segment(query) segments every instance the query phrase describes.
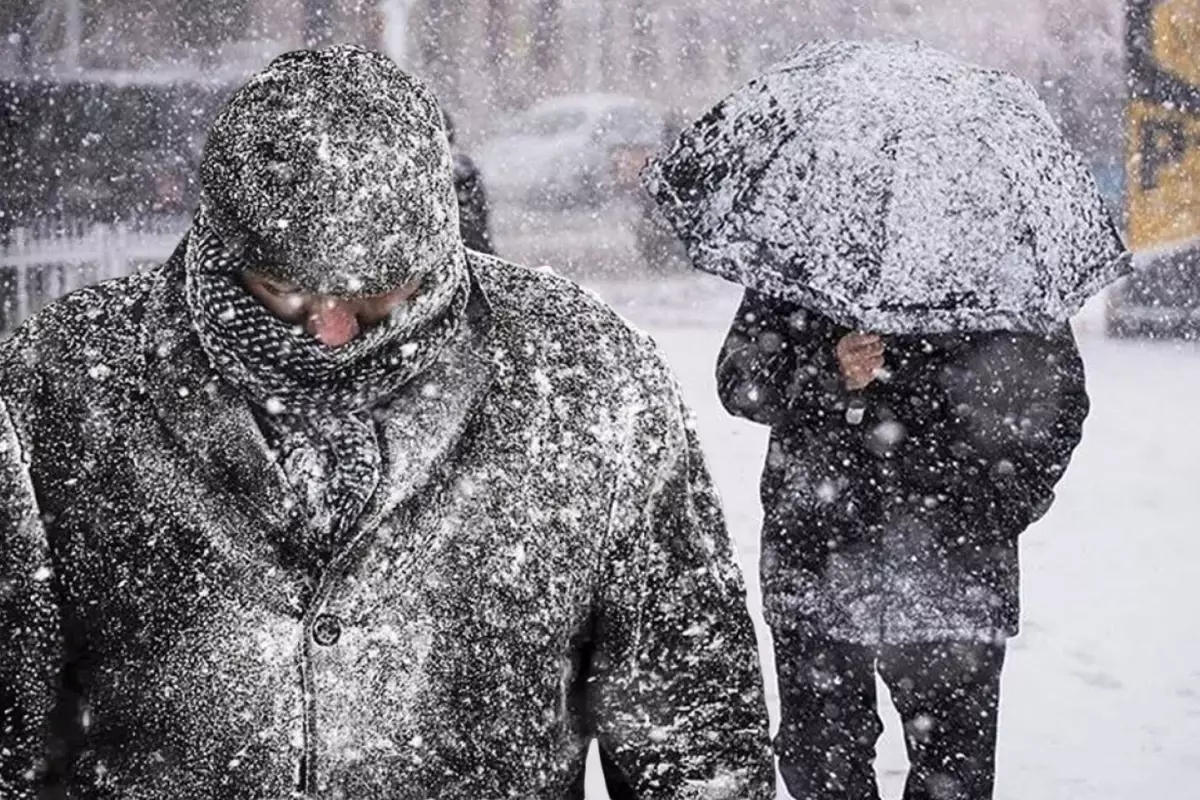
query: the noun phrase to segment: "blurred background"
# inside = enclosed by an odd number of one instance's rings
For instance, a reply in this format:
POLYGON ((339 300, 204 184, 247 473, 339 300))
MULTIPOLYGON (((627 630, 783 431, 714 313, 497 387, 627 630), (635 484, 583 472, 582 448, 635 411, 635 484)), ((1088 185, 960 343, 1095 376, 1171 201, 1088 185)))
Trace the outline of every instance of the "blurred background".
MULTIPOLYGON (((1136 275, 1112 288, 1078 319, 1094 405, 1087 434, 1053 512, 1024 546, 1027 622, 1011 653, 1000 750, 1002 798, 1193 798, 1200 775, 1200 631, 1195 614, 1200 540, 1195 535, 1195 479, 1200 443, 1189 424, 1200 383, 1196 344, 1117 341, 1119 337, 1195 339, 1200 314, 1200 0, 332 0, 0 0, 0 336, 66 290, 161 262, 177 244, 197 200, 196 172, 206 130, 220 105, 245 79, 285 50, 347 41, 382 50, 434 86, 454 125, 461 201, 486 206, 486 234, 477 241, 516 262, 550 265, 586 283, 657 339, 681 378, 721 491, 753 608, 757 610, 758 502, 755 480, 765 449, 765 431, 727 418, 716 399, 712 365, 738 301, 735 288, 688 271, 686 258, 638 189, 637 174, 647 157, 711 104, 804 41, 826 37, 919 38, 963 58, 1020 74, 1038 90, 1086 160, 1136 255, 1136 275)), ((890 797, 904 781, 902 742, 893 729, 882 746, 879 769, 890 797)), ((773 655, 761 649, 774 714, 773 655)), ((592 779, 588 797, 605 796, 592 779)))
POLYGON ((1129 20, 1150 14, 1170 21, 1167 46, 1194 60, 1195 0, 842 0, 137 0, 3 0, 0 14, 0 266, 45 260, 44 252, 120 253, 62 276, 28 272, 19 277, 37 290, 29 304, 5 312, 8 319, 22 316, 65 281, 106 276, 165 256, 197 200, 196 169, 206 128, 223 99, 274 56, 291 49, 347 41, 382 50, 432 84, 453 121, 465 167, 481 179, 488 204, 490 237, 501 256, 585 276, 680 274, 687 261, 638 188, 636 175, 649 154, 672 140, 682 125, 803 41, 823 37, 920 38, 955 55, 1020 74, 1036 87, 1091 165, 1102 192, 1122 219, 1126 209, 1126 114, 1131 94, 1129 20))

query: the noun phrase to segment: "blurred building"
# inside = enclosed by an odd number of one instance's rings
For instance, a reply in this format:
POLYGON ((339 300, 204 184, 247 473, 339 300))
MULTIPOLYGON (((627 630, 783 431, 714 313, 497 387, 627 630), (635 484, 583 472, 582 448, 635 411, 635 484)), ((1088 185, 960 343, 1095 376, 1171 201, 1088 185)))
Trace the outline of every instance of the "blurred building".
POLYGON ((1125 89, 1123 75, 1123 0, 857 0, 853 3, 824 0, 430 0, 392 0, 411 7, 413 52, 408 66, 428 74, 447 102, 468 121, 467 129, 487 127, 489 119, 549 95, 570 92, 616 91, 660 101, 689 115, 699 112, 745 79, 807 40, 824 37, 917 38, 977 63, 1013 71, 1036 85, 1075 142, 1097 157, 1121 152, 1121 112, 1125 89))
POLYGON ((1092 151, 1120 151, 1123 0, 862 0, 850 3, 811 0, 0 0, 0 75, 106 72, 170 81, 182 76, 235 79, 255 71, 279 51, 344 40, 385 49, 406 67, 429 78, 445 102, 462 119, 464 138, 474 139, 498 117, 554 93, 614 91, 657 100, 686 114, 696 113, 742 81, 807 39, 832 36, 922 38, 934 45, 979 62, 1017 72, 1039 86, 1076 141, 1092 151))
POLYGON ((701 3, 684 0, 534 0, 421 0, 413 10, 416 22, 412 28, 421 69, 432 79, 446 103, 479 126, 488 127, 488 117, 510 112, 550 95, 569 93, 617 92, 655 100, 689 113, 713 101, 761 63, 762 50, 750 40, 730 0, 713 0, 701 3))
POLYGON ((349 41, 373 46, 378 43, 380 26, 377 2, 347 3, 330 0, 4 0, 0 5, 0 73, 7 76, 112 78, 127 81, 163 81, 196 78, 222 79, 252 73, 280 52, 309 44, 349 41))

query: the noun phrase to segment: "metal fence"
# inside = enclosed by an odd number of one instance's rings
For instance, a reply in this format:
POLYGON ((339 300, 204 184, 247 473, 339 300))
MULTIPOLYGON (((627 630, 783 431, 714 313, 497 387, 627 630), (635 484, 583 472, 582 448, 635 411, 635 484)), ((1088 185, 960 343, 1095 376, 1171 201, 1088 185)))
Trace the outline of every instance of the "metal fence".
POLYGON ((143 268, 160 263, 168 257, 186 229, 186 219, 162 219, 132 227, 125 225, 101 225, 64 221, 47 221, 35 227, 14 229, 0 244, 0 337, 9 334, 26 319, 54 300, 80 288, 112 278, 131 274, 143 268))

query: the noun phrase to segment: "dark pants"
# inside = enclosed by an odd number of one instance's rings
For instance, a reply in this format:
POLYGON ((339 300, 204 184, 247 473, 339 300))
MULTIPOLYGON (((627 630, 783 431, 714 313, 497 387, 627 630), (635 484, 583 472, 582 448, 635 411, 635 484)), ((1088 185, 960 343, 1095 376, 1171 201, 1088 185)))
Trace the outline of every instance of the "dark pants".
POLYGON ((874 768, 875 745, 884 728, 877 711, 876 669, 887 685, 903 722, 910 767, 903 800, 989 800, 993 793, 1000 676, 1005 652, 1004 644, 959 641, 873 648, 775 632, 775 644, 781 703, 781 723, 775 745, 785 783, 795 800, 879 800, 874 768))

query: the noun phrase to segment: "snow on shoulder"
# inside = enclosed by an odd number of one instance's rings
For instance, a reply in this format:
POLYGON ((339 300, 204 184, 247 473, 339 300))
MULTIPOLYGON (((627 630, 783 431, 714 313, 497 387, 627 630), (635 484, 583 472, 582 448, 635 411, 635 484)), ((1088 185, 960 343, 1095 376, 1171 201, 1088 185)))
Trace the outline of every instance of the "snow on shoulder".
POLYGON ((470 268, 491 305, 495 323, 505 330, 504 338, 515 335, 524 341, 516 354, 531 357, 536 353, 539 361, 549 361, 575 367, 603 384, 613 380, 636 381, 658 391, 670 391, 676 399, 679 395, 675 377, 652 338, 623 317, 593 292, 546 267, 530 268, 478 253, 469 253, 470 268))

